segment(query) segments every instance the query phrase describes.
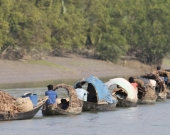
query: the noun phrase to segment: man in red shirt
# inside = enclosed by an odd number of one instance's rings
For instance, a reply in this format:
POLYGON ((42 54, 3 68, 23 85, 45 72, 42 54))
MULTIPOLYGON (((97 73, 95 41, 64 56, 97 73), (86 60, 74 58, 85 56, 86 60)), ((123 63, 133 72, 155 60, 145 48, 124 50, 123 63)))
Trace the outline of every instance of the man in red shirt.
POLYGON ((135 81, 133 77, 129 77, 129 81, 136 90, 138 86, 138 85, 135 81))

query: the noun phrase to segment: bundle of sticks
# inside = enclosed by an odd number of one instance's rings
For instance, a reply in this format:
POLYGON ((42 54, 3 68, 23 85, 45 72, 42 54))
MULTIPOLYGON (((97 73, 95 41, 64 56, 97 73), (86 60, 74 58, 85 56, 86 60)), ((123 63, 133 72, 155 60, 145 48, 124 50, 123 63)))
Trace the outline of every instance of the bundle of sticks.
POLYGON ((4 112, 9 113, 12 115, 16 113, 14 112, 17 112, 16 99, 17 98, 15 98, 12 96, 11 96, 8 94, 2 91, 0 91, 0 112, 4 112))

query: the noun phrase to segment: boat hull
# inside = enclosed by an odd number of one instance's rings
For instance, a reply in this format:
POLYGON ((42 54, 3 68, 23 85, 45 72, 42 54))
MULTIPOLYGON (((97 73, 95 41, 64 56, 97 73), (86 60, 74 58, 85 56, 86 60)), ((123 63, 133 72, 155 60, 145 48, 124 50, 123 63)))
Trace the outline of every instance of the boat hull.
POLYGON ((76 115, 81 113, 82 111, 82 107, 70 108, 66 110, 64 110, 58 107, 58 108, 54 106, 48 106, 50 107, 46 107, 42 109, 42 112, 43 116, 58 115, 76 115))
POLYGON ((170 92, 167 92, 167 99, 170 99, 170 92))
POLYGON ((136 107, 137 105, 137 100, 125 99, 118 99, 118 102, 116 106, 119 107, 136 107))
POLYGON ((142 96, 138 96, 138 104, 154 104, 156 101, 158 96, 157 95, 155 91, 156 90, 151 89, 153 88, 147 87, 146 88, 144 91, 146 92, 143 92, 142 96))
POLYGON ((157 99, 151 100, 153 99, 138 99, 138 104, 155 104, 156 100, 157 99))
MULTIPOLYGON (((138 104, 154 104, 155 103, 157 99, 157 95, 155 94, 151 96, 146 96, 141 99, 138 99, 138 104)), ((148 95, 148 94, 147 93, 147 95, 148 95)))
POLYGON ((105 103, 101 104, 90 102, 85 102, 84 100, 83 105, 83 111, 111 111, 115 110, 116 106, 116 103, 111 104, 107 103, 108 104, 105 103))
POLYGON ((26 112, 20 112, 13 114, 13 115, 7 112, 0 112, 0 121, 4 121, 15 120, 22 120, 29 119, 33 118, 36 114, 41 108, 45 103, 47 99, 47 98, 43 100, 39 103, 38 102, 38 106, 33 108, 34 109, 26 112))
POLYGON ((157 100, 155 101, 160 101, 158 102, 165 101, 167 98, 167 93, 165 92, 161 93, 158 93, 157 100))

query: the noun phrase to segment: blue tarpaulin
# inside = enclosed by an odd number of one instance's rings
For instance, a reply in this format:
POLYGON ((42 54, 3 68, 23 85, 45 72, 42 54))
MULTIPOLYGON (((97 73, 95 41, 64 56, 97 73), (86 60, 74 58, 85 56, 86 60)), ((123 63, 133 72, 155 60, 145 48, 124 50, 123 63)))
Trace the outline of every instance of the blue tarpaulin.
POLYGON ((101 101, 105 100, 103 101, 110 103, 115 103, 116 101, 117 100, 113 98, 109 90, 105 84, 100 80, 96 77, 92 76, 89 77, 83 80, 83 82, 91 83, 94 87, 96 91, 98 98, 98 102, 101 101))

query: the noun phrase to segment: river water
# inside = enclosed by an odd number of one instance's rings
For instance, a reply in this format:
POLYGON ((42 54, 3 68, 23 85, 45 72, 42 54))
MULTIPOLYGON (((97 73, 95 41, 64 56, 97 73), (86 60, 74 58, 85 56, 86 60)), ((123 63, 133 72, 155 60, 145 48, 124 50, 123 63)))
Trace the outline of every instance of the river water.
MULTIPOLYGON (((110 135, 161 135, 159 134, 166 135, 170 135, 170 99, 164 102, 157 102, 153 105, 138 105, 137 107, 129 108, 118 108, 114 111, 104 112, 83 112, 82 114, 74 116, 53 116, 45 117, 41 115, 41 110, 37 113, 33 119, 26 120, 8 121, 0 121, 0 135, 55 135, 53 134, 62 135, 105 135, 103 134, 110 135)), ((32 92, 38 94, 38 97, 43 97, 47 87, 40 87, 34 88, 24 88, 6 89, 2 90, 16 97, 19 97, 26 92, 32 92)))

